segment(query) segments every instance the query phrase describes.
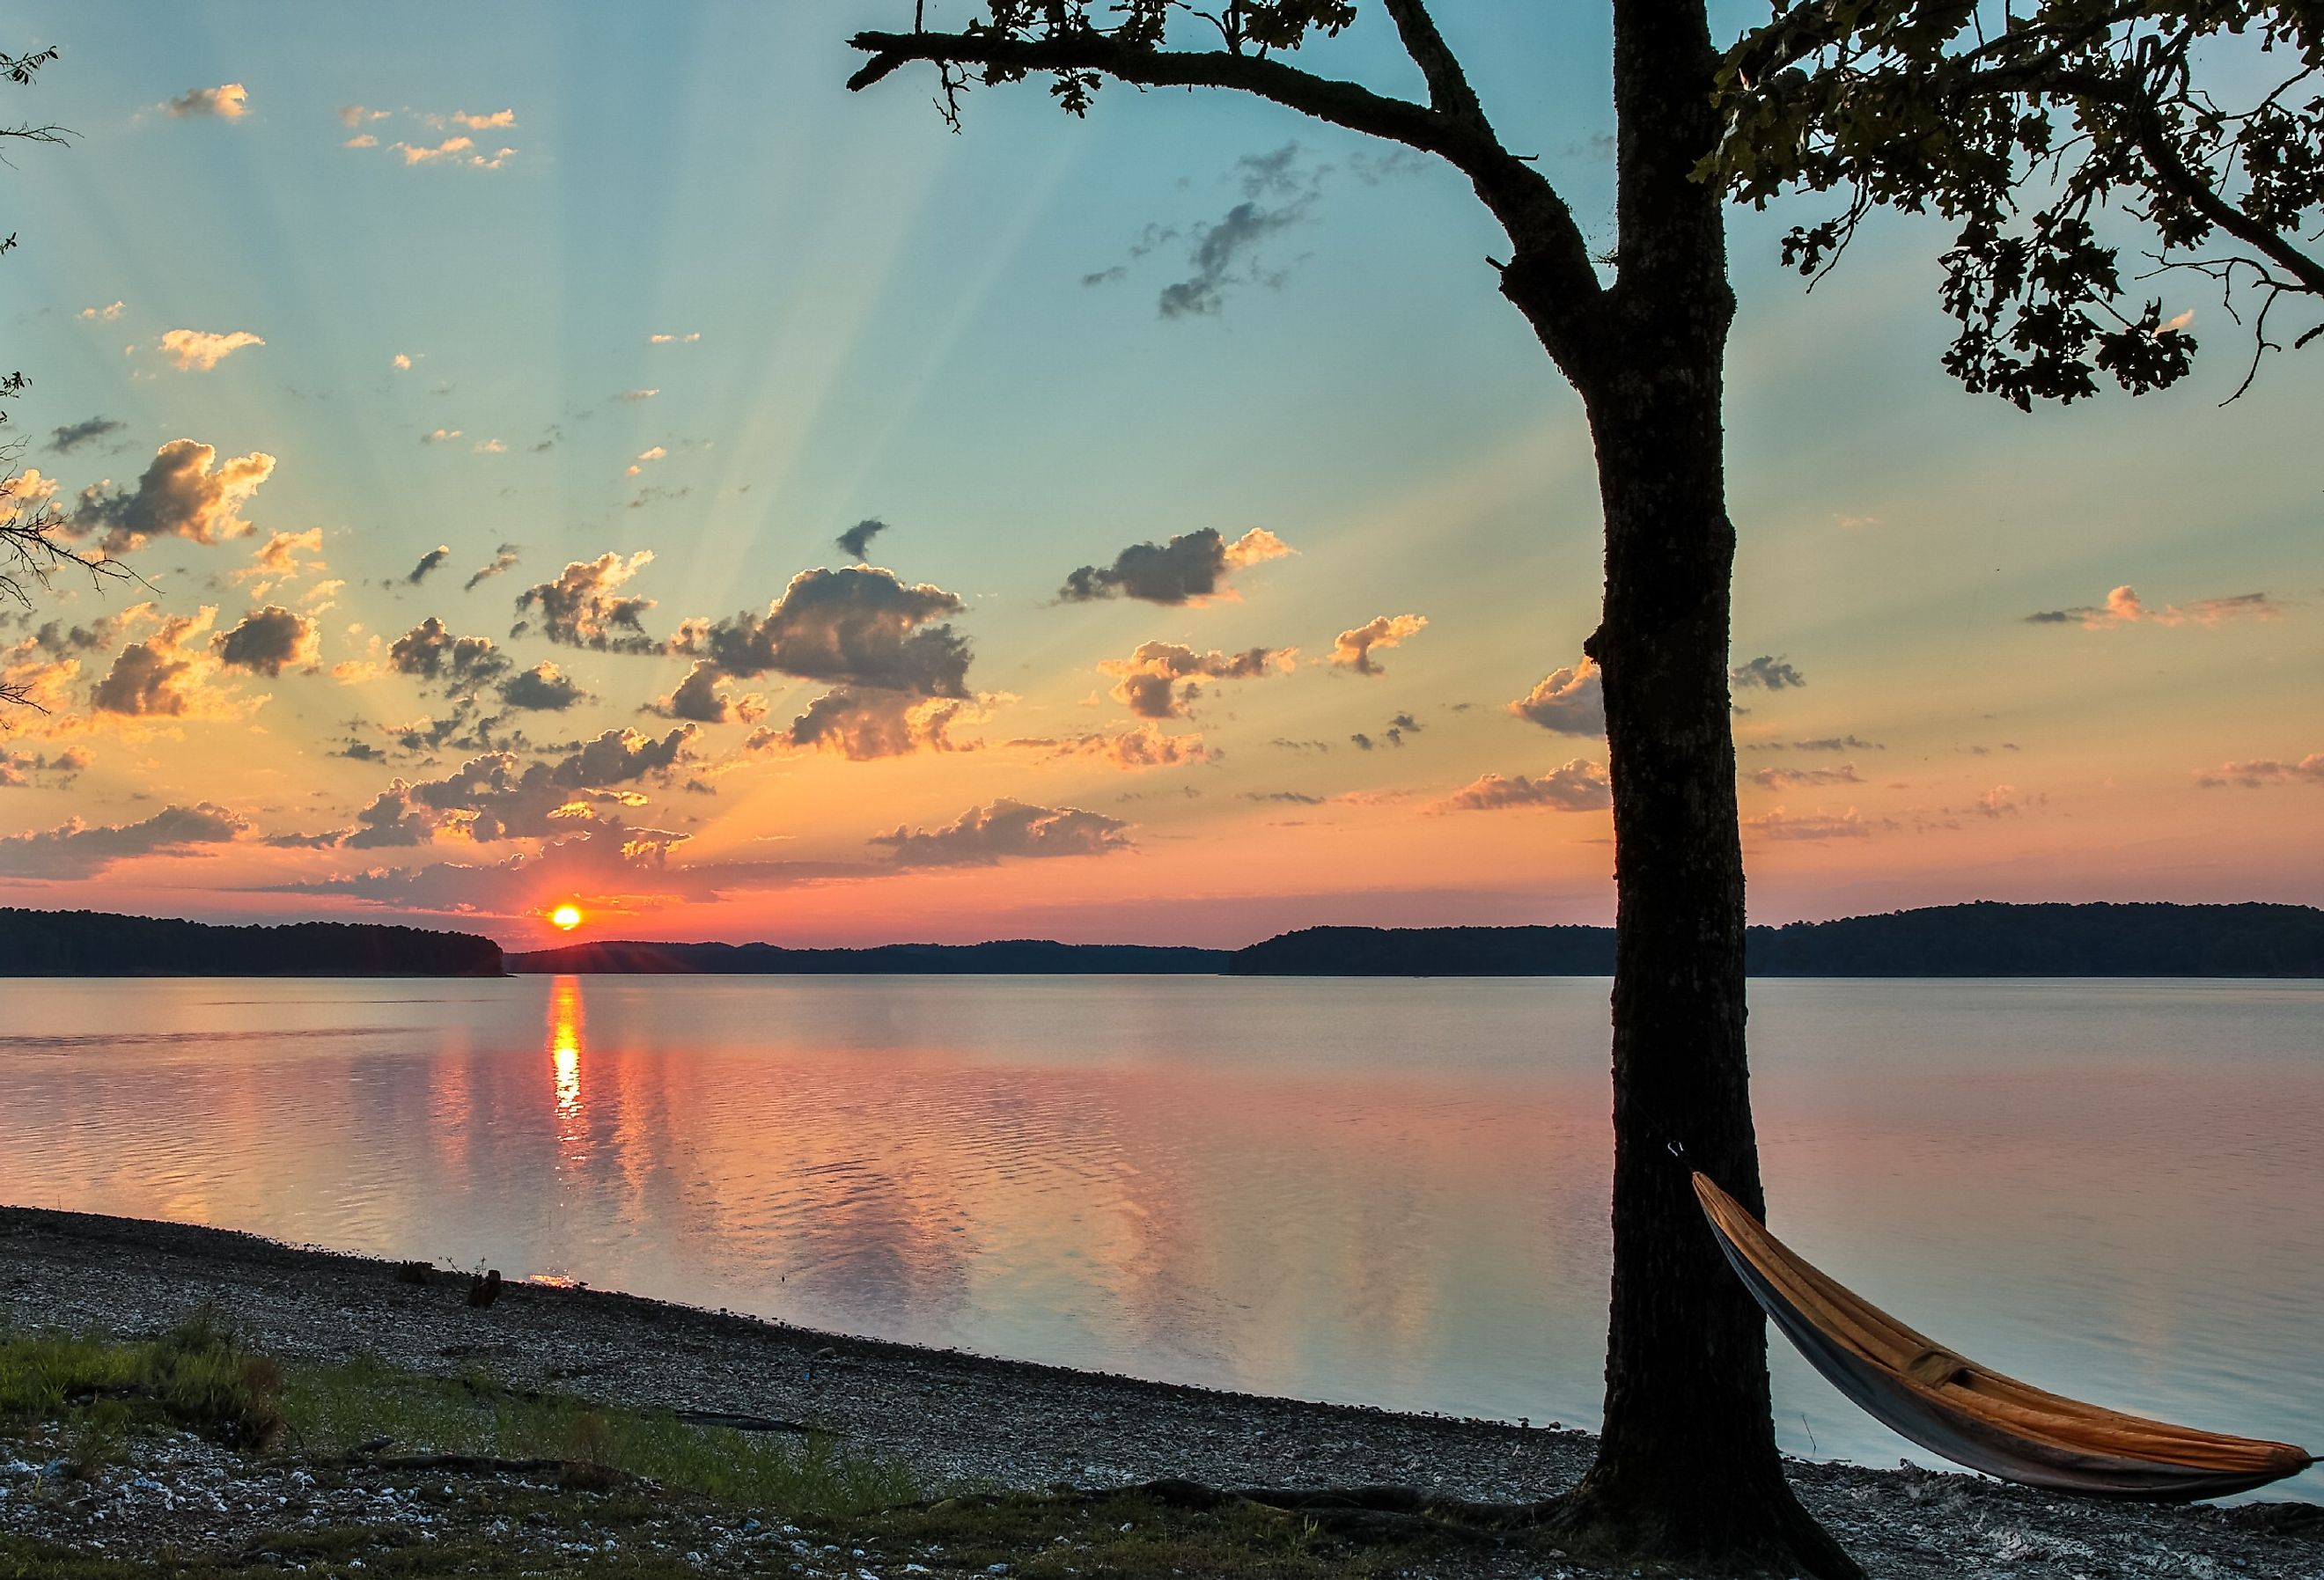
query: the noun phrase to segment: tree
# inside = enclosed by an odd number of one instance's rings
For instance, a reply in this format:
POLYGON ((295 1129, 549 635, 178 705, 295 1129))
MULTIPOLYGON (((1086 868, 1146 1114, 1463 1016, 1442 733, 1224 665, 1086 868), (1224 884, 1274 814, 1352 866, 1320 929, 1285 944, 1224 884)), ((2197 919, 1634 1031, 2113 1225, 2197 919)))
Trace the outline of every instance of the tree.
POLYGON ((1844 186, 1854 199, 1840 220, 1794 234, 1786 256, 1812 273, 1828 263, 1874 206, 1934 207, 1964 221, 1943 300, 1963 328, 1948 364, 1964 383, 2017 402, 2088 394, 2102 372, 2136 393, 2180 378, 2195 342, 2156 302, 2126 315, 2116 257, 2094 217, 2110 206, 2156 232, 2164 259, 2260 297, 2255 339, 2265 349, 2265 310, 2282 293, 2324 294, 2299 227, 2319 197, 2319 107, 2290 97, 2319 66, 2315 0, 2041 1, 1987 43, 1974 0, 1801 0, 1723 52, 1712 44, 1704 0, 1611 0, 1618 247, 1600 271, 1554 181, 1502 143, 1425 0, 1379 0, 1426 92, 1407 99, 1291 64, 1286 56, 1339 35, 1357 19, 1351 0, 1225 0, 1208 12, 1172 0, 978 0, 983 13, 956 32, 929 31, 917 0, 910 32, 857 33, 859 90, 916 61, 937 67, 940 110, 956 130, 966 91, 1047 73, 1063 109, 1084 115, 1102 82, 1235 90, 1443 159, 1465 176, 1510 241, 1497 284, 1582 398, 1595 445, 1607 549, 1601 624, 1584 647, 1603 670, 1616 839, 1614 1261, 1604 1420, 1594 1467, 1545 1516, 1574 1538, 1630 1555, 1854 1575, 1858 1568, 1799 1507, 1782 1474, 1773 1437, 1761 1316, 1721 1262, 1688 1186, 1699 1168, 1763 1214, 1744 1036, 1744 895, 1727 670, 1733 529, 1725 508, 1720 412, 1724 349, 1736 303, 1727 279, 1722 202, 1844 186), (2198 43, 2252 29, 2268 48, 2299 51, 2305 69, 2238 116, 2224 114, 2195 85, 2198 43), (2217 234, 2242 249, 2223 259, 2194 252, 2217 234), (2032 198, 2030 231, 2011 228, 2032 198))
POLYGON ((1619 256, 1603 281, 1565 199, 1535 163, 1506 148, 1423 0, 1381 0, 1427 91, 1413 101, 1290 65, 1284 57, 1353 23, 1347 0, 1229 0, 1208 18, 1165 0, 1127 0, 1102 27, 1091 0, 985 0, 985 15, 958 32, 870 32, 852 41, 871 57, 848 85, 866 88, 910 61, 936 62, 948 117, 969 86, 1050 73, 1064 108, 1082 114, 1102 81, 1234 89, 1444 159, 1464 175, 1510 239, 1498 285, 1583 400, 1595 444, 1607 541, 1602 623, 1584 647, 1604 672, 1619 907, 1614 992, 1615 1246, 1606 1410, 1596 1466, 1551 1515, 1571 1535, 1641 1556, 1750 1561, 1829 1576, 1855 1575, 1856 1566, 1800 1507, 1783 1475, 1773 1436, 1762 1316, 1721 1261, 1692 1197, 1690 1170, 1705 1169, 1755 1212, 1765 1210, 1744 1055, 1744 890, 1728 681, 1729 597, 1735 535, 1725 505, 1720 412, 1723 354, 1735 300, 1728 283, 1720 191, 1695 173, 1719 149, 1723 126, 1712 97, 1721 63, 1701 0, 1612 0, 1619 256), (1174 36, 1207 27, 1216 47, 1170 48, 1174 36))
MULTIPOLYGON (((46 587, 54 570, 68 564, 82 567, 97 577, 122 574, 124 568, 99 555, 82 555, 57 541, 62 520, 48 508, 46 497, 28 485, 34 476, 15 466, 23 450, 22 441, 0 442, 0 602, 30 607, 34 588, 46 587)), ((32 87, 40 69, 56 60, 59 51, 53 47, 20 55, 0 54, 0 76, 17 87, 32 87)), ((0 128, 0 140, 60 144, 69 134, 60 126, 26 122, 0 128)), ((19 398, 30 383, 21 370, 0 374, 0 401, 19 398)), ((26 688, 0 680, 0 706, 36 706, 26 688)), ((13 231, 0 241, 0 255, 14 250, 18 241, 13 231)), ((0 408, 0 426, 8 422, 8 413, 0 408)))

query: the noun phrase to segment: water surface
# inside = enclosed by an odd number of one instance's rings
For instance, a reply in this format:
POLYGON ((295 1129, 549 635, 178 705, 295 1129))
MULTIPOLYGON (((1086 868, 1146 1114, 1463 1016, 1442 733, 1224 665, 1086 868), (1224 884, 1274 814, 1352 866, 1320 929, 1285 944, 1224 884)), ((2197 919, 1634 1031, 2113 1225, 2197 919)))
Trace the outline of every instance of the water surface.
MULTIPOLYGON (((1609 1160, 1605 983, 1588 979, 1332 981, 1227 978, 572 977, 447 983, 244 980, 13 981, 0 988, 0 1200, 227 1225, 302 1243, 579 1280, 853 1333, 1250 1391, 1501 1418, 1594 1425, 1602 1369, 1609 1160)), ((2059 1391, 2224 1430, 2324 1444, 2324 984, 1759 981, 1751 987, 1757 1105, 1776 1230, 1831 1272, 1950 1346, 2059 1391)), ((1852 1409, 1775 1340, 1778 1432, 1787 1451, 1881 1464, 1927 1457, 1852 1409)), ((2281 1490, 2324 1501, 2314 1471, 2281 1490)))

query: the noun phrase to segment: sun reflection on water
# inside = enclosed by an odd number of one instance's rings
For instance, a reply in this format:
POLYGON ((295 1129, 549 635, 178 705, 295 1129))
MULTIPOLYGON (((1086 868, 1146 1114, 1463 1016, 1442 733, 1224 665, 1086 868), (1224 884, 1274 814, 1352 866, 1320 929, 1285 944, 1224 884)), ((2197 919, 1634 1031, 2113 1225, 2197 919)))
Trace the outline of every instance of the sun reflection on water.
POLYGON ((549 1002, 549 1035, 554 1102, 561 1161, 577 1162, 586 1152, 586 1114, 581 1086, 581 1061, 586 1018, 578 978, 570 975, 555 978, 549 1002))

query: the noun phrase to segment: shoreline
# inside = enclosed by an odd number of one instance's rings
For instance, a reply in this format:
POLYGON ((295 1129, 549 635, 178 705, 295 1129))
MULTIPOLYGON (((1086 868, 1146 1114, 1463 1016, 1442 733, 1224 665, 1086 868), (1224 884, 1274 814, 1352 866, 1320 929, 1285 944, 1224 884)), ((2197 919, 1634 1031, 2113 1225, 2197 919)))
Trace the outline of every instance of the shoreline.
MULTIPOLYGON (((400 1281, 394 1261, 288 1244, 237 1231, 31 1207, 0 1206, 0 1317, 20 1327, 156 1334, 202 1300, 215 1301, 264 1351, 290 1360, 343 1361, 360 1351, 440 1376, 481 1364, 505 1380, 633 1405, 742 1413, 829 1428, 851 1446, 903 1460, 931 1486, 1116 1486, 1174 1476, 1226 1485, 1408 1484, 1485 1502, 1530 1500, 1570 1487, 1590 1463, 1596 1438, 1582 1431, 1246 1394, 838 1335, 613 1291, 510 1282, 491 1308, 466 1305, 466 1279, 439 1270, 426 1286, 400 1281)), ((2301 1502, 2164 1506, 2101 1502, 2005 1485, 1967 1474, 1787 1459, 1786 1471, 1811 1508, 1873 1574, 1911 1580, 2011 1570, 2022 1576, 2130 1573, 2230 1573, 2286 1580, 2324 1573, 2324 1507, 2301 1502)))

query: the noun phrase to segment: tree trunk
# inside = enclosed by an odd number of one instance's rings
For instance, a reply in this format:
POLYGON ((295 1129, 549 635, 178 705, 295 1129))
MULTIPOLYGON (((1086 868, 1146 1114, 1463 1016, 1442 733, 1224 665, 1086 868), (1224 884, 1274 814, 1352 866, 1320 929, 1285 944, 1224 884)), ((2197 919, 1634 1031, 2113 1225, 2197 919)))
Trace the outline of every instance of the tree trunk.
POLYGON ((1831 1578, 1858 1571, 1797 1504, 1781 1470, 1772 1428, 1763 1315, 1722 1259, 1691 1188, 1691 1172, 1703 1170, 1757 1213, 1764 1213, 1745 1044, 1744 897, 1729 696, 1729 595, 1735 536, 1724 507, 1719 407, 1724 312, 1707 301, 1689 306, 1658 333, 1628 325, 1639 371, 1591 402, 1609 545, 1604 622, 1590 647, 1603 670, 1615 812, 1618 919, 1613 1014, 1614 1259, 1604 1427, 1597 1462, 1567 1511, 1577 1529, 1593 1528, 1628 1552, 1766 1562, 1831 1578))
POLYGON ((1861 1572, 1795 1501, 1775 1447, 1762 1314, 1721 1258, 1691 1188, 1691 1172, 1701 1169, 1756 1213, 1764 1213, 1745 1044, 1745 901, 1728 677, 1733 533, 1724 498, 1721 408, 1724 346, 1732 314, 1719 190, 1693 175, 1720 132, 1710 97, 1715 59, 1701 0, 1615 0, 1619 265, 1603 320, 1578 331, 1520 253, 1502 282, 1584 398, 1596 449, 1607 544, 1603 621, 1588 649, 1603 670, 1615 824, 1618 914, 1613 1015, 1614 1258, 1604 1422, 1597 1463, 1560 1511, 1576 1539, 1628 1557, 1751 1564, 1849 1580, 1861 1572))

